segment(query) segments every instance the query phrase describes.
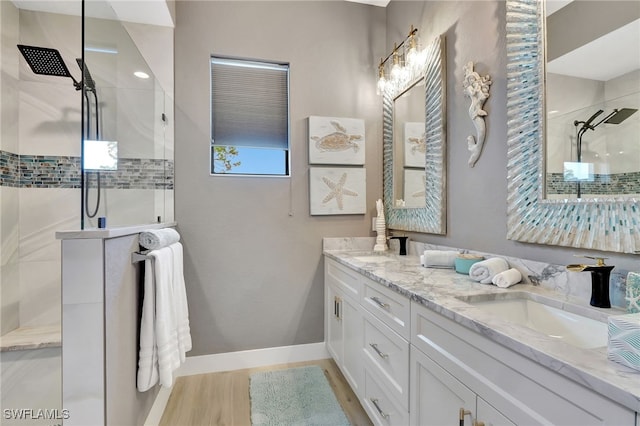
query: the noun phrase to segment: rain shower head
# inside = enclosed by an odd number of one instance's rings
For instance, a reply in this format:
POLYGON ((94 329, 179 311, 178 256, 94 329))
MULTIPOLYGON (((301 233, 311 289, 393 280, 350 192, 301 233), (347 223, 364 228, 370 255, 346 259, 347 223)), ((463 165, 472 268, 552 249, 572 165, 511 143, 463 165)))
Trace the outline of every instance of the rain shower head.
POLYGON ((92 77, 87 66, 82 62, 84 61, 80 58, 76 58, 76 61, 80 69, 82 70, 83 74, 83 81, 86 88, 94 92, 95 92, 96 88, 95 82, 92 77))
POLYGON ((68 77, 72 79, 75 87, 79 90, 82 85, 72 76, 58 50, 44 47, 21 45, 19 43, 18 47, 31 69, 35 74, 51 76, 68 77))
POLYGON ((620 124, 636 112, 637 112, 637 109, 627 108, 623 108, 621 109, 615 109, 610 117, 607 118, 605 122, 607 124, 620 124))

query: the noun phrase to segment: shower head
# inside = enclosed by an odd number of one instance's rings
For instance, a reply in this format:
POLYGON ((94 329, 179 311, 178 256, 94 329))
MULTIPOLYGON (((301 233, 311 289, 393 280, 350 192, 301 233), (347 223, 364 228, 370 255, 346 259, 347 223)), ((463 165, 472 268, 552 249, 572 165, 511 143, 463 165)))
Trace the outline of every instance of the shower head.
POLYGON ((83 80, 85 87, 91 91, 95 91, 96 87, 95 82, 92 77, 90 73, 88 68, 81 58, 76 58, 76 61, 80 69, 82 70, 83 74, 83 80))
POLYGON ((42 75, 64 77, 68 77, 72 79, 77 90, 81 89, 81 84, 72 76, 67 67, 58 50, 50 48, 22 45, 17 45, 17 46, 33 72, 36 74, 42 75))
POLYGON ((607 124, 620 124, 636 112, 637 112, 637 109, 627 108, 620 109, 614 109, 613 113, 604 121, 607 124))

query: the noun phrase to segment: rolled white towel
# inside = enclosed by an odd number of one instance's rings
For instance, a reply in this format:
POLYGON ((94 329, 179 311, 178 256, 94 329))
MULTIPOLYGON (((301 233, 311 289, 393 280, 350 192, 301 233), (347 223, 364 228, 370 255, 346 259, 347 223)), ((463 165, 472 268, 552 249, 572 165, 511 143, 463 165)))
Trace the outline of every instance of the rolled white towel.
POLYGON ((479 262, 472 265, 469 271, 469 276, 476 281, 478 281, 483 284, 491 284, 493 277, 499 273, 509 269, 509 264, 505 259, 498 257, 494 257, 479 262))
POLYGON ((180 235, 174 228, 164 228, 162 229, 152 230, 141 232, 139 235, 139 244, 149 250, 156 250, 170 245, 176 243, 180 240, 180 235))
POLYGON ((522 280, 522 276, 519 270, 515 269, 516 268, 512 268, 505 271, 499 273, 494 276, 492 280, 492 283, 499 287, 503 288, 507 288, 513 285, 518 283, 522 280))
POLYGON ((424 267, 453 267, 456 257, 459 253, 456 251, 434 250, 425 250, 423 255, 424 257, 424 267))

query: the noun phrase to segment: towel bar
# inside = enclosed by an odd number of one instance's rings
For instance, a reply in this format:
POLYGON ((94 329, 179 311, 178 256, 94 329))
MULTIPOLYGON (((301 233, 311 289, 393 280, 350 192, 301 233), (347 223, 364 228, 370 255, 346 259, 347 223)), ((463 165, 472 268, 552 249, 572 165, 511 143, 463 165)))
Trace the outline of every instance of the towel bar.
POLYGON ((136 263, 144 261, 150 258, 147 254, 152 250, 146 250, 148 251, 134 252, 131 255, 131 261, 132 263, 136 263))

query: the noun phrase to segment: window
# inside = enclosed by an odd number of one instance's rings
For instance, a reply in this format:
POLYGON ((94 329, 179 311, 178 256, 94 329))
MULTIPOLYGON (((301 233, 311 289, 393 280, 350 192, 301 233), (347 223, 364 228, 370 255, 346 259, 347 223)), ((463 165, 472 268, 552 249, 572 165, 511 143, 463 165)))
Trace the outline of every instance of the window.
POLYGON ((266 175, 289 176, 289 65, 250 60, 231 59, 211 56, 211 175, 266 175))

